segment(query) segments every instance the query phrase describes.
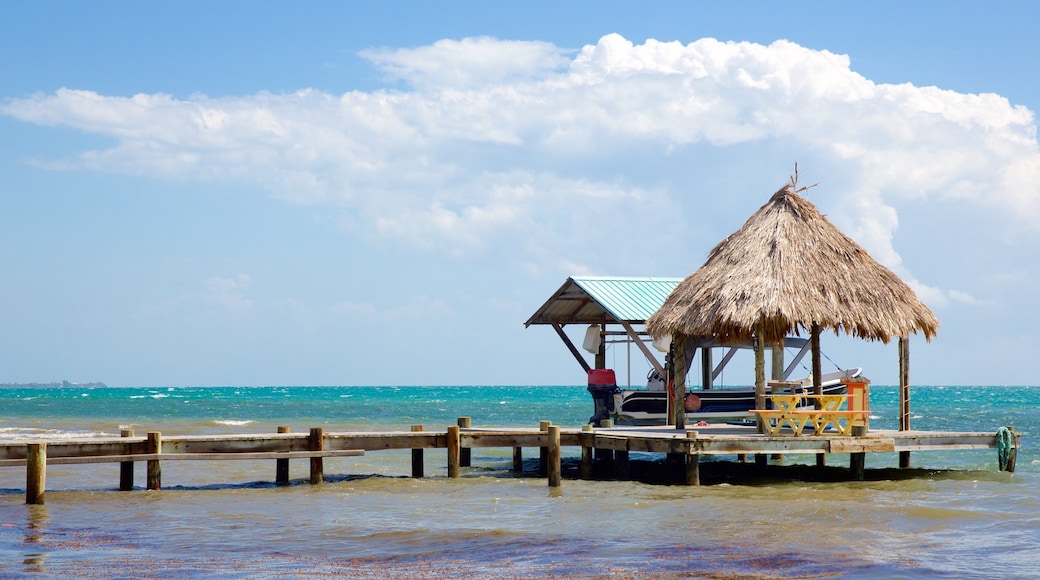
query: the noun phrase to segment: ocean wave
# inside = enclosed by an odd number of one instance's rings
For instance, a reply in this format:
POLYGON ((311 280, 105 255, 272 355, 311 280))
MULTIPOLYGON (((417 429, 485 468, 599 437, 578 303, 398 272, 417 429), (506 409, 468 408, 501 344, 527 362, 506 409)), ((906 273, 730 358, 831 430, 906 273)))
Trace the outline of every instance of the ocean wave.
POLYGON ((255 422, 254 420, 216 420, 212 422, 217 425, 232 426, 242 426, 251 424, 255 422))
POLYGON ((47 429, 27 427, 8 427, 0 429, 0 441, 5 442, 37 441, 42 440, 64 440, 90 438, 115 437, 119 435, 100 431, 47 429))

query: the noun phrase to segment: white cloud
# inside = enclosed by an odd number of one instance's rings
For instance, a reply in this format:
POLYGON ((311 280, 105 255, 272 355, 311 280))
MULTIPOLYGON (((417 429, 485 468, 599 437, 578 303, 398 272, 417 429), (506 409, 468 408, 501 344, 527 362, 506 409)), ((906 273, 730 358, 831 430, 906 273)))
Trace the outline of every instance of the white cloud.
POLYGON ((239 274, 234 277, 212 277, 205 282, 206 291, 203 296, 206 301, 217 304, 231 311, 242 312, 249 310, 253 304, 253 300, 246 298, 242 291, 251 285, 251 278, 246 274, 239 274))
MULTIPOLYGON (((115 140, 111 148, 81 152, 73 159, 39 161, 54 166, 195 179, 245 181, 296 203, 329 204, 345 209, 351 232, 387 243, 458 255, 506 244, 522 253, 517 259, 578 268, 603 232, 629 234, 628 245, 610 249, 648 253, 657 247, 643 236, 681 235, 684 217, 677 211, 706 172, 726 173, 730 164, 698 165, 702 148, 768 143, 814 163, 802 172, 840 176, 822 186, 828 211, 881 262, 913 280, 893 242, 906 203, 927 204, 938 213, 946 203, 975 204, 999 220, 994 229, 1036 233, 1029 225, 1040 216, 1040 161, 1033 113, 994 94, 967 95, 934 87, 877 84, 850 69, 849 57, 777 40, 769 46, 704 39, 688 44, 650 40, 638 46, 617 35, 608 35, 574 55, 550 44, 479 38, 441 41, 421 48, 368 50, 364 55, 391 77, 405 81, 413 88, 332 95, 315 90, 211 99, 200 94, 183 100, 161 94, 118 97, 71 89, 3 102, 0 113, 32 123, 73 128, 115 140)), ((918 285, 937 302, 973 302, 969 294, 918 285)), ((785 175, 763 175, 760 201, 784 181, 785 175)))
POLYGON ((551 44, 543 42, 499 40, 487 37, 456 40, 445 39, 428 46, 405 49, 384 49, 363 51, 362 55, 378 65, 390 78, 403 80, 417 87, 454 89, 487 86, 522 79, 535 79, 566 66, 565 52, 551 44))

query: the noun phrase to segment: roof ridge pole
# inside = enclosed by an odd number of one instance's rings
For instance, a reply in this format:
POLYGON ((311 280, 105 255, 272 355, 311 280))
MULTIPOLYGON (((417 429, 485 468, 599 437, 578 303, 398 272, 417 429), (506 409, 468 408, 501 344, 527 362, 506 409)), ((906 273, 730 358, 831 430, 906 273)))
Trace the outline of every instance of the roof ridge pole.
MULTIPOLYGON (((756 326, 756 333, 754 354, 755 358, 755 409, 760 410, 765 409, 765 357, 764 353, 765 349, 765 315, 761 313, 756 326)), ((757 414, 758 430, 759 433, 766 433, 765 424, 761 414, 757 414)))

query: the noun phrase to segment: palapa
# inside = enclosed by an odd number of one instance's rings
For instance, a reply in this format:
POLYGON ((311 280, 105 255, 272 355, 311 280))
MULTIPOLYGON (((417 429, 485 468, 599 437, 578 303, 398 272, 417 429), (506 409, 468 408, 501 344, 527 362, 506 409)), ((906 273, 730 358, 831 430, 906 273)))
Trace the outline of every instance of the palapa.
POLYGON ((932 312, 898 276, 872 258, 869 253, 835 227, 813 204, 798 194, 795 178, 782 188, 739 229, 713 248, 703 266, 685 279, 673 291, 659 310, 646 321, 646 330, 653 336, 713 337, 726 344, 753 342, 764 323, 764 342, 781 345, 783 337, 810 330, 813 325, 858 337, 887 343, 893 338, 921 332, 928 341, 936 334, 939 322, 932 312))
POLYGON ((713 338, 723 344, 756 343, 755 370, 756 409, 765 409, 764 348, 768 345, 782 345, 785 336, 809 332, 812 346, 814 392, 821 394, 819 335, 822 329, 887 343, 894 337, 900 338, 900 429, 909 429, 908 355, 906 337, 920 331, 929 342, 940 326, 936 317, 906 284, 827 220, 813 204, 799 195, 796 175, 738 229, 712 249, 705 264, 676 287, 659 310, 646 320, 646 330, 655 338, 672 336, 675 385, 671 408, 675 428, 683 428, 685 417, 681 402, 685 383, 685 338, 713 338))

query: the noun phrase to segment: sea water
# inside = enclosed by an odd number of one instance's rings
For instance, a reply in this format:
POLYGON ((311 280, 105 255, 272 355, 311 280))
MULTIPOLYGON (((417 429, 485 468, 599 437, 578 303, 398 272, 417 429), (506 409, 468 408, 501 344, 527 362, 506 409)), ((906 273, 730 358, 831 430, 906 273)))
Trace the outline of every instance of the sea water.
MULTIPOLYGON (((1040 578, 1040 462, 1036 433, 1040 420, 1040 387, 913 387, 912 427, 924 430, 993 432, 1011 424, 1023 437, 1015 474, 998 472, 996 450, 957 450, 912 453, 912 470, 899 472, 897 453, 869 454, 865 482, 830 482, 784 477, 696 487, 628 481, 565 479, 561 488, 551 491, 535 471, 530 449, 525 475, 513 475, 510 449, 474 449, 472 464, 458 479, 447 479, 444 450, 426 450, 424 479, 411 479, 411 452, 391 451, 325 460, 326 483, 307 485, 308 461, 291 462, 291 486, 275 486, 273 461, 164 462, 162 491, 118 492, 118 465, 49 465, 45 506, 25 506, 25 469, 0 466, 0 577, 140 578, 439 577, 818 578, 848 577, 877 578, 1040 578)), ((591 398, 582 386, 81 388, 0 388, 0 441, 19 441, 118 436, 121 428, 170 434, 271 433, 282 424, 299 433, 318 426, 327 431, 441 429, 468 415, 476 426, 536 427, 540 420, 577 428, 593 414, 591 398)), ((894 387, 871 386, 872 429, 897 427, 898 392, 894 387)), ((814 455, 787 455, 778 463, 814 465, 814 455)), ((848 456, 830 455, 828 465, 848 465, 848 456)), ((650 464, 664 460, 645 453, 632 459, 650 464)), ((566 462, 574 467, 576 450, 564 450, 566 462)), ((143 465, 138 465, 135 484, 144 487, 143 465)))

